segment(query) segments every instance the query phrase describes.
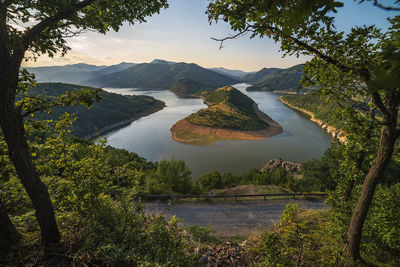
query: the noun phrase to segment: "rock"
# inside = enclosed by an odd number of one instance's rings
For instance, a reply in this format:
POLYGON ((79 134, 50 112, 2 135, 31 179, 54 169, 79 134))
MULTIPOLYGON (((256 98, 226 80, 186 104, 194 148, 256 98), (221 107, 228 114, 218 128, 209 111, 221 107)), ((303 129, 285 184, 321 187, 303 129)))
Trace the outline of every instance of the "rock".
POLYGON ((300 164, 288 161, 283 161, 280 159, 273 159, 275 160, 271 160, 260 170, 263 172, 272 172, 276 169, 280 167, 283 167, 286 171, 291 172, 301 172, 302 170, 302 164, 300 164))

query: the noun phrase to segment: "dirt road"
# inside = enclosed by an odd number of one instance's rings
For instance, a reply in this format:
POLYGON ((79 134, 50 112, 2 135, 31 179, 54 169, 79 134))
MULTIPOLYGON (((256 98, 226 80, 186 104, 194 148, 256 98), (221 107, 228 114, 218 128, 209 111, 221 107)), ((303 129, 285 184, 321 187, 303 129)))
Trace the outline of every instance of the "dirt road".
POLYGON ((145 203, 145 210, 147 214, 159 214, 164 211, 168 219, 174 215, 179 218, 184 220, 184 225, 188 225, 197 224, 201 226, 209 225, 216 230, 215 235, 221 237, 229 237, 237 235, 246 237, 253 233, 262 231, 278 222, 281 214, 286 205, 296 203, 302 208, 309 209, 323 209, 327 208, 322 200, 307 201, 303 200, 291 200, 244 201, 239 201, 227 203, 178 203, 169 205, 164 202, 149 202, 145 203))

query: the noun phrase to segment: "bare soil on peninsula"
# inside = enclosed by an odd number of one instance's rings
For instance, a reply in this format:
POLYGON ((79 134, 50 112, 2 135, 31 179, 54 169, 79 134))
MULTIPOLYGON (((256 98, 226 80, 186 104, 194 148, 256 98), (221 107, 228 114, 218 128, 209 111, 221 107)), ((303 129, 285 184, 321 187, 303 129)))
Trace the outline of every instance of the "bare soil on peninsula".
POLYGON ((173 140, 181 143, 197 145, 211 145, 213 142, 223 140, 256 140, 263 139, 282 133, 283 129, 279 124, 266 114, 259 110, 257 104, 253 104, 254 111, 258 117, 269 125, 267 128, 259 130, 251 131, 240 130, 234 129, 214 128, 196 125, 191 123, 185 119, 178 121, 171 129, 172 136, 173 140))

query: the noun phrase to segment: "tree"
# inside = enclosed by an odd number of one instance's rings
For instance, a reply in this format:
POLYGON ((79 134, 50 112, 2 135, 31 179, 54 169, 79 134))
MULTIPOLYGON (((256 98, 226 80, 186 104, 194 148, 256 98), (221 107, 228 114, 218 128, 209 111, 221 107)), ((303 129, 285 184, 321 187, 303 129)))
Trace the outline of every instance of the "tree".
MULTIPOLYGON (((352 216, 348 232, 348 243, 347 252, 354 261, 360 260, 360 247, 363 225, 377 185, 383 174, 393 154, 395 143, 400 135, 398 127, 398 117, 400 98, 400 15, 390 19, 391 27, 385 32, 373 26, 356 26, 347 34, 336 30, 334 26, 334 15, 344 3, 333 0, 324 1, 318 0, 301 1, 255 0, 211 0, 207 11, 210 21, 223 20, 230 23, 232 30, 239 32, 235 35, 219 39, 214 39, 221 42, 221 48, 224 41, 248 34, 252 37, 267 37, 281 43, 281 49, 287 55, 301 55, 312 56, 311 60, 306 63, 301 85, 315 86, 321 94, 325 94, 339 103, 350 102, 354 112, 371 119, 375 124, 380 126, 379 142, 374 160, 364 180, 363 186, 352 216)), ((400 11, 400 1, 395 1, 392 7, 383 5, 376 0, 359 0, 358 3, 371 2, 378 8, 396 12, 400 11)))
POLYGON ((0 252, 4 249, 9 245, 15 244, 18 240, 18 235, 17 231, 15 227, 8 216, 7 211, 3 203, 0 200, 0 221, 2 226, 0 229, 0 252))
POLYGON ((43 54, 47 54, 51 57, 57 53, 66 54, 69 49, 65 38, 74 36, 86 30, 93 30, 104 34, 111 29, 118 31, 124 21, 134 24, 144 22, 146 17, 158 12, 162 8, 168 7, 166 0, 66 0, 55 1, 41 0, 28 1, 24 0, 1 0, 0 5, 0 125, 8 147, 9 156, 22 183, 29 196, 36 211, 36 215, 41 229, 42 243, 49 244, 60 241, 60 234, 56 222, 52 205, 47 189, 41 181, 33 164, 25 135, 23 116, 23 105, 16 106, 14 102, 19 80, 19 72, 22 60, 34 59, 43 54))

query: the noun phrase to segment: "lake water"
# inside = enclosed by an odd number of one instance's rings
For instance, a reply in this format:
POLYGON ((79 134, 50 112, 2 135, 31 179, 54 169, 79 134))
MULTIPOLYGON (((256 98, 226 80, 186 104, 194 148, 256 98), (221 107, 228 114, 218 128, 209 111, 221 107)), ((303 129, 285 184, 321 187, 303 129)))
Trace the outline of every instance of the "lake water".
POLYGON ((145 91, 138 89, 106 89, 107 91, 126 95, 148 95, 165 102, 167 107, 158 112, 138 120, 123 128, 105 134, 108 138, 108 144, 118 148, 123 148, 136 153, 150 161, 157 161, 174 158, 184 160, 192 172, 192 176, 195 177, 215 169, 221 172, 230 172, 236 174, 242 174, 253 168, 261 168, 271 159, 282 159, 301 163, 311 159, 319 159, 331 144, 331 138, 319 126, 312 122, 304 115, 286 106, 279 101, 280 94, 268 92, 245 92, 246 84, 239 84, 234 87, 245 93, 259 105, 259 109, 267 114, 281 125, 284 131, 283 133, 263 140, 245 141, 236 140, 215 142, 210 146, 198 146, 179 143, 172 140, 170 129, 176 122, 206 106, 200 99, 190 99, 180 98, 169 91, 145 91))

